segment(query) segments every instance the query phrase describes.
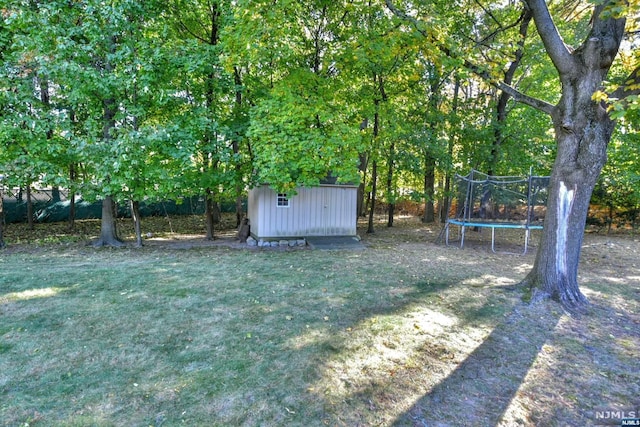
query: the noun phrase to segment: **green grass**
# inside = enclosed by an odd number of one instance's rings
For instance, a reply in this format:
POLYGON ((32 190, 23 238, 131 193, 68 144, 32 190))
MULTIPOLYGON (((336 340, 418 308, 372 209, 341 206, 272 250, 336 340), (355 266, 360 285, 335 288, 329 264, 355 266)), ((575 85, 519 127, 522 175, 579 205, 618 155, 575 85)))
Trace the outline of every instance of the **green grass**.
POLYGON ((506 256, 421 243, 391 244, 382 232, 365 252, 243 250, 221 247, 175 250, 154 247, 118 250, 56 247, 0 255, 0 426, 83 426, 266 425, 412 425, 423 419, 455 424, 454 408, 470 413, 478 426, 518 420, 524 425, 585 423, 588 409, 606 403, 601 396, 589 395, 584 387, 613 392, 617 403, 632 404, 640 381, 635 365, 638 357, 638 279, 633 270, 624 286, 612 287, 594 272, 595 314, 583 320, 566 317, 553 302, 530 308, 521 304, 522 293, 510 286, 522 278, 531 257, 506 256), (634 327, 629 330, 610 322, 598 329, 616 310, 634 327), (544 397, 563 393, 574 397, 557 402, 548 397, 543 408, 531 397, 544 392, 544 397), (585 345, 602 356, 595 361, 585 345))

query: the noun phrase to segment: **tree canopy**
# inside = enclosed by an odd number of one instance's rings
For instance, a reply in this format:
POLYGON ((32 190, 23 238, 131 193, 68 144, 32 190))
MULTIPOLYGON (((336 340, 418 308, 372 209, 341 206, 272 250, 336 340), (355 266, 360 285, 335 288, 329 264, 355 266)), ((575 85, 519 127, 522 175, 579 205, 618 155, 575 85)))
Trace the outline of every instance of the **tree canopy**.
POLYGON ((595 188, 594 201, 625 212, 635 225, 639 208, 637 159, 639 2, 566 0, 547 7, 537 0, 521 2, 444 1, 416 2, 371 0, 364 2, 315 0, 271 2, 261 0, 207 1, 54 0, 47 2, 7 0, 0 9, 0 167, 6 188, 29 188, 35 184, 67 188, 89 200, 112 199, 120 203, 202 196, 211 203, 240 199, 249 187, 265 182, 281 192, 294 192, 298 185, 313 186, 329 175, 343 182, 361 183, 361 211, 375 208, 376 192, 389 208, 391 226, 394 206, 402 197, 423 203, 427 222, 445 216, 452 172, 474 168, 497 174, 548 173, 559 168, 556 157, 564 155, 559 138, 569 130, 576 136, 576 124, 557 112, 573 108, 564 90, 589 72, 598 77, 581 102, 596 105, 611 123, 610 139, 597 150, 609 150, 609 159, 598 181, 604 160, 589 175, 595 188))

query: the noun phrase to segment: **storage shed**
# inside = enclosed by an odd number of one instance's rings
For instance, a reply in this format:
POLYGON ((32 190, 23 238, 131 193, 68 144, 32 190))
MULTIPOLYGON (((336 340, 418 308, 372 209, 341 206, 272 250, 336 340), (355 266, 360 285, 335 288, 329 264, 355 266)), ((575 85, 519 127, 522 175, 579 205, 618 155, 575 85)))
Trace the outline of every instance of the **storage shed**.
POLYGON ((357 216, 356 212, 357 200, 357 186, 352 185, 322 184, 317 187, 300 187, 296 189, 296 194, 290 197, 286 194, 278 193, 267 185, 262 185, 250 190, 248 198, 248 214, 250 225, 251 236, 258 240, 268 240, 294 238, 304 238, 314 236, 356 236, 357 216))

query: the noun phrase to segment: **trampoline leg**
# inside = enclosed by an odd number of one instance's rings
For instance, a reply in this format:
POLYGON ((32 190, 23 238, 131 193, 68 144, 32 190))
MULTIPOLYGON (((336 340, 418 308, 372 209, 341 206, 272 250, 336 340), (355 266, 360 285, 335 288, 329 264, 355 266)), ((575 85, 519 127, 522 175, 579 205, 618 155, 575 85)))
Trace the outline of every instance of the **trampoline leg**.
POLYGON ((529 229, 526 229, 525 232, 525 239, 523 255, 526 254, 528 247, 529 233, 529 229))
POLYGON ((461 227, 461 242, 460 247, 463 248, 464 242, 465 231, 465 227, 463 224, 461 227))
POLYGON ((495 244, 494 246, 495 240, 495 227, 491 227, 492 231, 491 246, 492 252, 496 253, 495 252, 495 244))

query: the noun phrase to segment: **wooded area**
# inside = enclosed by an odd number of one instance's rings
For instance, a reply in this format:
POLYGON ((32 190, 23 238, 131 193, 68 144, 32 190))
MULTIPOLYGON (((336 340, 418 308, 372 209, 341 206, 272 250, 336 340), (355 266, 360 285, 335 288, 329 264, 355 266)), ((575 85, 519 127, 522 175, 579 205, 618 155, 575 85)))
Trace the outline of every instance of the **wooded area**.
POLYGON ((547 6, 542 0, 501 3, 463 0, 459 2, 351 1, 135 1, 56 0, 46 2, 8 0, 0 11, 0 168, 5 188, 25 188, 27 199, 34 184, 66 189, 88 200, 103 200, 101 244, 120 245, 113 217, 114 202, 130 204, 134 219, 141 201, 175 200, 196 196, 205 197, 206 237, 212 239, 217 203, 236 202, 238 223, 247 189, 263 182, 286 194, 300 185, 313 186, 331 174, 340 182, 359 183, 359 214, 373 213, 378 200, 388 205, 388 225, 392 227, 396 202, 406 198, 424 204, 424 222, 446 216, 453 172, 474 168, 492 175, 522 175, 532 167, 539 174, 551 174, 552 185, 545 237, 529 282, 573 307, 584 304, 576 283, 581 238, 591 201, 612 211, 624 212, 635 225, 640 207, 640 145, 638 141, 638 1, 609 0, 595 3, 567 0, 547 6))

